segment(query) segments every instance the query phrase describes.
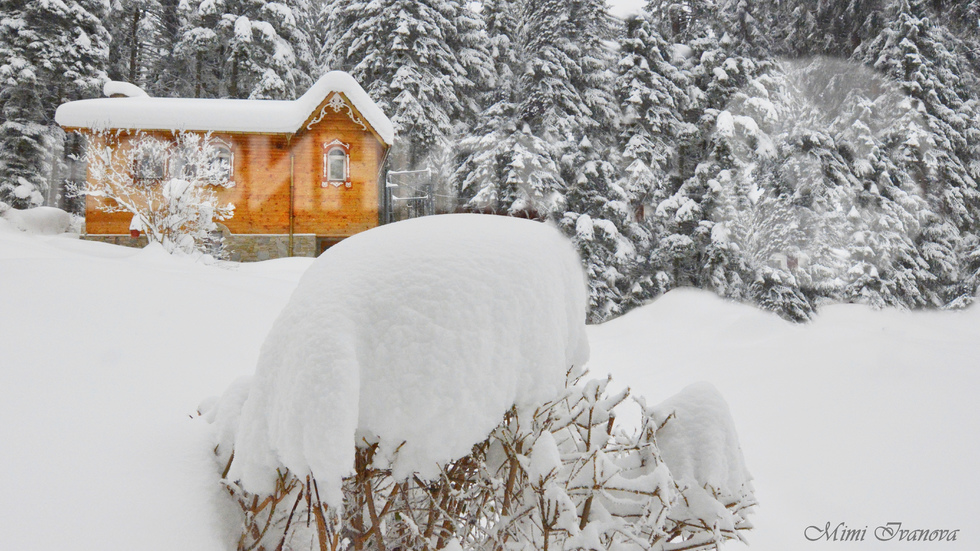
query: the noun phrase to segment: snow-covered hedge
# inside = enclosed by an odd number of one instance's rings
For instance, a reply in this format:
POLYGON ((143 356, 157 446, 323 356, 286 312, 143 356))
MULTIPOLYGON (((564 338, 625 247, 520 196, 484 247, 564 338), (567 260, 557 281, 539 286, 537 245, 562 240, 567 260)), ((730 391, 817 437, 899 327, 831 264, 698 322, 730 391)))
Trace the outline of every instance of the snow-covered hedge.
POLYGON ((628 393, 606 394, 607 380, 581 381, 589 350, 584 330, 586 291, 579 261, 569 242, 550 226, 526 220, 480 215, 453 215, 418 219, 385 226, 351 237, 323 254, 304 276, 264 343, 254 378, 238 381, 203 414, 214 425, 223 480, 244 513, 240 548, 318 548, 494 549, 680 549, 674 543, 714 545, 746 529, 745 513, 753 504, 751 485, 724 401, 706 389, 687 391, 678 401, 644 411, 644 429, 630 436, 613 429, 616 408, 628 393), (672 464, 656 445, 660 434, 670 438, 669 451, 680 459, 707 449, 709 465, 694 470, 679 459, 672 464), (689 430, 697 431, 698 438, 677 438, 689 430))
POLYGON ((416 471, 428 477, 438 475, 439 465, 468 453, 473 445, 486 437, 512 405, 531 406, 558 395, 568 369, 582 366, 589 357, 585 332, 585 285, 578 260, 569 243, 554 229, 534 222, 476 215, 454 215, 419 219, 377 228, 351 237, 325 252, 306 273, 264 343, 236 442, 236 456, 231 472, 250 491, 272 491, 276 469, 282 466, 299 475, 313 474, 329 503, 340 504, 341 478, 354 472, 355 431, 370 440, 379 439, 380 450, 402 476, 416 471))

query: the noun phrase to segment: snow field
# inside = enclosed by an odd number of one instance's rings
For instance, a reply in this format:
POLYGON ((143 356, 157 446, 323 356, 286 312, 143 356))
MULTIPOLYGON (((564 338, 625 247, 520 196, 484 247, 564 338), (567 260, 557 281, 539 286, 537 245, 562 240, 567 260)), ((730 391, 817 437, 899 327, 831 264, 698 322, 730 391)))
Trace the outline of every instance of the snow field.
POLYGON ((96 550, 117 549, 206 551, 225 549, 234 536, 225 522, 223 496, 214 468, 212 435, 207 424, 190 418, 202 397, 219 393, 248 365, 254 365, 260 343, 296 280, 280 279, 277 268, 267 275, 211 268, 152 249, 141 251, 63 237, 34 237, 0 227, 0 279, 9 291, 0 301, 0 467, 0 493, 6 497, 0 505, 0 548, 14 550, 96 550))
MULTIPOLYGON (((205 422, 190 419, 203 397, 243 388, 241 377, 252 374, 262 342, 311 260, 295 259, 220 267, 203 265, 154 250, 139 251, 67 238, 29 236, 0 222, 0 279, 10 290, 0 301, 0 343, 0 492, 9 497, 0 504, 0 549, 152 549, 227 550, 237 523, 218 486, 211 431, 205 422)), ((611 322, 589 328, 591 377, 612 370, 615 384, 627 385, 655 405, 697 381, 710 381, 729 404, 760 505, 752 519, 751 548, 795 550, 829 546, 839 549, 977 549, 980 537, 972 528, 979 513, 980 413, 975 406, 980 352, 980 311, 954 313, 875 312, 852 304, 824 308, 813 323, 799 327, 747 306, 730 303, 698 290, 676 290, 647 306, 611 322), (957 541, 898 545, 874 542, 820 544, 803 539, 806 526, 845 522, 849 527, 868 528, 895 521, 907 528, 960 529, 957 541)), ((537 456, 535 470, 544 471, 555 459, 537 456)))
POLYGON ((803 538, 806 526, 845 523, 849 527, 870 528, 865 542, 833 542, 834 549, 890 549, 899 544, 872 541, 874 527, 901 521, 906 529, 961 529, 956 542, 921 542, 902 544, 921 549, 977 549, 980 536, 972 527, 980 510, 978 462, 980 457, 980 416, 975 396, 980 384, 980 310, 915 313, 871 310, 859 305, 826 306, 811 325, 793 325, 749 306, 732 303, 698 290, 674 290, 648 306, 589 330, 593 373, 608 368, 616 381, 655 404, 695 381, 711 381, 729 403, 759 503, 748 538, 753 549, 803 549, 816 544, 803 538))

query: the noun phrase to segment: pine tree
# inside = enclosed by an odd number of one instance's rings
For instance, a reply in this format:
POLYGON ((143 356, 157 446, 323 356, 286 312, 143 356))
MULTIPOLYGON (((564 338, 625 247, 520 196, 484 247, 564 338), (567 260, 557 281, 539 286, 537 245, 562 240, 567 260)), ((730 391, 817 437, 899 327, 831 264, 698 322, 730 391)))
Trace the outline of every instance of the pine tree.
POLYGON ((759 59, 764 59, 771 56, 773 48, 771 35, 773 19, 770 6, 772 2, 753 0, 728 0, 728 5, 724 10, 730 14, 727 18, 728 31, 737 38, 740 53, 759 59))
POLYGON ((478 85, 490 76, 486 38, 481 21, 464 2, 456 0, 377 0, 373 1, 339 2, 334 8, 338 21, 352 23, 329 45, 333 67, 348 71, 358 80, 392 120, 399 138, 391 157, 391 168, 411 170, 435 165, 439 168, 457 133, 457 124, 470 124, 481 106, 476 103, 478 85))
POLYGON ((869 65, 894 79, 905 93, 921 106, 915 115, 904 122, 901 131, 895 133, 888 162, 895 165, 886 184, 902 179, 900 192, 883 187, 882 195, 904 197, 903 193, 924 196, 931 211, 939 215, 927 217, 918 238, 919 258, 928 263, 932 281, 920 277, 921 285, 928 287, 924 297, 908 306, 955 300, 959 297, 950 296, 960 276, 960 254, 968 254, 954 249, 963 234, 976 235, 980 229, 980 218, 976 214, 980 205, 980 168, 975 161, 980 148, 980 133, 972 126, 977 116, 976 92, 965 85, 960 76, 968 71, 945 43, 952 36, 940 32, 925 15, 925 5, 920 1, 899 0, 888 24, 875 39, 862 46, 855 55, 869 65))
POLYGON ((129 82, 142 87, 146 85, 145 78, 149 70, 156 65, 156 59, 160 54, 161 46, 158 42, 162 33, 162 22, 160 18, 162 7, 156 0, 114 0, 107 25, 112 33, 113 39, 110 44, 109 59, 110 63, 107 72, 110 79, 129 82))
POLYGON ((713 23, 717 21, 717 15, 719 11, 719 0, 649 0, 646 5, 647 12, 651 15, 653 21, 658 22, 659 26, 659 32, 670 41, 685 43, 708 34, 713 23))
POLYGON ((577 246, 586 268, 590 288, 589 319, 590 323, 598 323, 623 313, 627 304, 639 302, 646 290, 639 283, 642 261, 640 257, 649 247, 650 236, 646 228, 636 222, 634 204, 636 199, 616 183, 617 173, 612 163, 601 159, 588 140, 584 138, 572 159, 575 164, 582 167, 578 179, 568 190, 566 197, 567 210, 561 221, 561 227, 577 246))
POLYGON ((108 6, 94 0, 85 0, 68 4, 57 2, 3 0, 0 4, 0 13, 5 14, 0 21, 0 96, 2 119, 0 126, 0 200, 19 207, 39 205, 47 188, 45 169, 48 164, 49 137, 55 107, 62 102, 95 93, 105 76, 108 35, 102 24, 108 6))
MULTIPOLYGON (((531 0, 524 3, 520 11, 513 55, 519 66, 511 93, 498 93, 496 102, 485 111, 477 128, 478 136, 463 142, 464 148, 454 177, 461 199, 470 201, 469 207, 507 212, 515 211, 509 194, 497 191, 515 184, 504 180, 487 179, 494 171, 480 168, 481 159, 496 158, 498 166, 514 166, 536 175, 519 185, 536 191, 528 196, 535 202, 516 209, 540 217, 560 217, 564 209, 564 189, 578 179, 584 167, 574 161, 574 154, 583 138, 605 154, 613 142, 617 115, 610 91, 609 55, 601 40, 612 35, 603 4, 595 0, 564 2, 557 0, 531 0), (503 202, 493 205, 485 203, 488 198, 503 202), (547 173, 557 167, 558 173, 547 173)), ((503 17, 489 13, 499 36, 507 36, 514 4, 498 3, 495 8, 502 10, 503 17)), ((511 60, 505 60, 502 79, 511 60)))
POLYGON ((619 183, 646 234, 633 243, 643 266, 637 275, 632 293, 626 298, 627 304, 636 304, 654 297, 667 290, 668 278, 661 267, 651 261, 651 245, 662 236, 664 230, 653 210, 648 207, 658 205, 676 191, 679 168, 677 164, 678 150, 677 144, 681 136, 696 132, 696 127, 682 121, 682 104, 685 100, 682 87, 687 85, 685 76, 671 63, 672 49, 660 36, 644 16, 627 20, 625 33, 620 43, 620 58, 617 65, 616 96, 621 112, 621 130, 617 146, 623 166, 619 183))
POLYGON ((710 35, 692 41, 693 59, 699 60, 686 71, 688 81, 686 102, 682 111, 685 121, 697 128, 683 132, 679 145, 677 178, 681 182, 676 192, 659 205, 656 213, 664 227, 664 236, 654 257, 663 263, 674 285, 691 285, 712 289, 725 296, 744 299, 746 291, 747 268, 737 249, 723 238, 724 233, 714 231, 724 185, 740 168, 726 125, 719 118, 734 95, 770 65, 766 60, 759 62, 738 53, 740 43, 729 34, 723 34, 720 40, 710 35))
POLYGON ((518 0, 488 0, 483 3, 480 13, 485 23, 489 53, 492 70, 492 77, 488 82, 487 96, 483 105, 490 107, 500 101, 514 102, 517 82, 521 68, 518 49, 519 17, 520 6, 518 0))
POLYGON ((309 39, 299 23, 309 17, 311 6, 305 1, 271 2, 267 0, 192 0, 183 5, 184 21, 175 50, 187 71, 194 97, 222 97, 264 99, 292 99, 305 92, 311 83, 314 61, 309 39))

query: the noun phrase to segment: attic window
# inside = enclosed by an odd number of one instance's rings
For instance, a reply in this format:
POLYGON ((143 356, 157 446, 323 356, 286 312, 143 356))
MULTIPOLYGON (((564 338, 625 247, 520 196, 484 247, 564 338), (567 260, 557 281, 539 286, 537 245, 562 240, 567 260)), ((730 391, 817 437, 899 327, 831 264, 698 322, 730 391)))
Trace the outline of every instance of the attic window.
POLYGON ((349 164, 349 146, 337 140, 335 140, 324 145, 325 153, 323 157, 323 187, 329 185, 351 187, 349 164))

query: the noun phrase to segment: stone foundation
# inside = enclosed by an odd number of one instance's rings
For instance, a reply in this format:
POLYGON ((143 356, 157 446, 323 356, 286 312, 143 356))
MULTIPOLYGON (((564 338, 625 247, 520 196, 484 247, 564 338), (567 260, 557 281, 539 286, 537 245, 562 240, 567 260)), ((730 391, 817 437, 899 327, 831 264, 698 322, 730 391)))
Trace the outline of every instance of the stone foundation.
MULTIPOLYGON (((248 262, 287 257, 289 250, 289 234, 226 234, 224 239, 223 248, 228 260, 248 262)), ((147 239, 144 234, 134 240, 130 235, 114 234, 87 234, 81 236, 84 240, 103 242, 128 247, 141 248, 147 246, 147 239)), ((317 237, 313 234, 293 234, 293 256, 304 257, 315 257, 317 252, 317 237)))
POLYGON ((134 239, 129 234, 83 234, 79 237, 84 240, 107 243, 115 245, 137 248, 144 248, 148 243, 147 237, 144 235, 134 239))
MULTIPOLYGON (((279 234, 234 234, 225 238, 223 247, 227 251, 229 260, 238 261, 258 261, 289 256, 289 235, 279 234)), ((316 257, 316 234, 293 234, 293 256, 302 257, 316 257)))

